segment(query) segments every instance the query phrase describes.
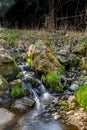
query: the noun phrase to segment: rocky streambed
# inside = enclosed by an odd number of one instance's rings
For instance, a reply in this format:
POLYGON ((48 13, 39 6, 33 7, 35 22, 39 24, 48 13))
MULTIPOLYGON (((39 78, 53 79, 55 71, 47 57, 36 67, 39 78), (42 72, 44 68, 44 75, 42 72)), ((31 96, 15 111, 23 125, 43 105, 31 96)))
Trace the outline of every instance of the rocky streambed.
POLYGON ((31 43, 27 40, 22 39, 17 39, 17 47, 14 43, 10 43, 2 39, 0 41, 0 129, 5 130, 87 130, 87 114, 84 108, 80 108, 79 104, 75 96, 75 92, 78 90, 79 86, 83 84, 87 85, 87 64, 86 60, 87 52, 87 46, 84 44, 78 44, 78 41, 74 46, 75 42, 67 44, 59 41, 57 42, 58 39, 55 38, 55 40, 50 41, 45 39, 41 39, 37 40, 34 44, 31 43))

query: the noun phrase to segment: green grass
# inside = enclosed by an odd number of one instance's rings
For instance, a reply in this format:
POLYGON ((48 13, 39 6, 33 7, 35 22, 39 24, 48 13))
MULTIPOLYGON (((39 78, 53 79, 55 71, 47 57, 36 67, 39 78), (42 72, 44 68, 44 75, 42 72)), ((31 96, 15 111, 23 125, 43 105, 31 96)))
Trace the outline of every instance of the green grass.
POLYGON ((75 94, 76 98, 82 108, 83 106, 87 112, 87 84, 82 84, 84 85, 81 85, 75 94))

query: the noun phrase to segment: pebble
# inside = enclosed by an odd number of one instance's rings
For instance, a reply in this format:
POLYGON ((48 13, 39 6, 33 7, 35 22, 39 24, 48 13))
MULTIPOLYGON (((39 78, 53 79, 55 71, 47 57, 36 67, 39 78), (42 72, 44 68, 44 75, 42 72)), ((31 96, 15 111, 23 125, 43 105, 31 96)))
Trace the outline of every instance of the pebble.
POLYGON ((68 112, 67 111, 66 115, 70 115, 74 114, 74 110, 72 110, 68 112))
POLYGON ((53 116, 54 120, 57 120, 61 118, 61 115, 57 115, 59 114, 55 115, 54 118, 53 116))

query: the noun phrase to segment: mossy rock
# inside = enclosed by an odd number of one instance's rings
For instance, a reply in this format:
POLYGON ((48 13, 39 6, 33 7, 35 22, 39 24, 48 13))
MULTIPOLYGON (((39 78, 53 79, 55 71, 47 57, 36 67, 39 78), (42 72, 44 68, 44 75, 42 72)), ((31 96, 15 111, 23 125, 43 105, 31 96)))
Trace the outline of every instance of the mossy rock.
POLYGON ((30 57, 31 61, 30 59, 29 62, 30 65, 32 60, 32 68, 34 68, 34 70, 38 71, 36 72, 41 72, 43 75, 43 73, 47 73, 51 71, 55 71, 57 68, 61 67, 61 65, 54 55, 54 54, 50 48, 48 45, 46 47, 46 43, 41 40, 39 41, 38 41, 33 45, 30 46, 27 53, 28 57, 28 60, 30 57))
POLYGON ((8 84, 7 80, 0 75, 0 95, 4 94, 5 90, 8 85, 8 84))
POLYGON ((22 87, 22 81, 20 79, 16 79, 18 80, 15 80, 9 83, 9 84, 11 91, 10 93, 11 97, 16 98, 20 96, 23 96, 24 95, 24 91, 22 87))
POLYGON ((60 106, 65 108, 69 109, 69 104, 65 101, 60 101, 59 104, 60 106))
POLYGON ((69 58, 72 63, 72 65, 76 66, 76 64, 77 66, 79 62, 79 58, 74 54, 70 54, 69 58))
POLYGON ((12 58, 10 55, 6 54, 0 54, 0 75, 1 75, 6 78, 10 78, 11 76, 11 78, 16 76, 17 72, 18 72, 18 68, 16 63, 12 58))

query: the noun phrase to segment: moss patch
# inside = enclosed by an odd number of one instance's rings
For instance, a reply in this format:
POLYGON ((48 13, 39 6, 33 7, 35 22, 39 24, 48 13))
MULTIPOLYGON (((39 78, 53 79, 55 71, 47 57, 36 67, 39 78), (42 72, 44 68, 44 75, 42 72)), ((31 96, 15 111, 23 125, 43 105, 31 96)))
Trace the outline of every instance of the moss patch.
POLYGON ((16 87, 14 88, 12 88, 11 91, 11 97, 16 98, 14 97, 18 97, 24 95, 24 90, 22 88, 16 87))
POLYGON ((59 83, 61 79, 61 74, 63 70, 62 69, 64 68, 60 68, 56 71, 53 71, 48 73, 44 75, 42 75, 41 79, 44 84, 52 91, 60 92, 62 90, 60 86, 59 87, 59 83))

